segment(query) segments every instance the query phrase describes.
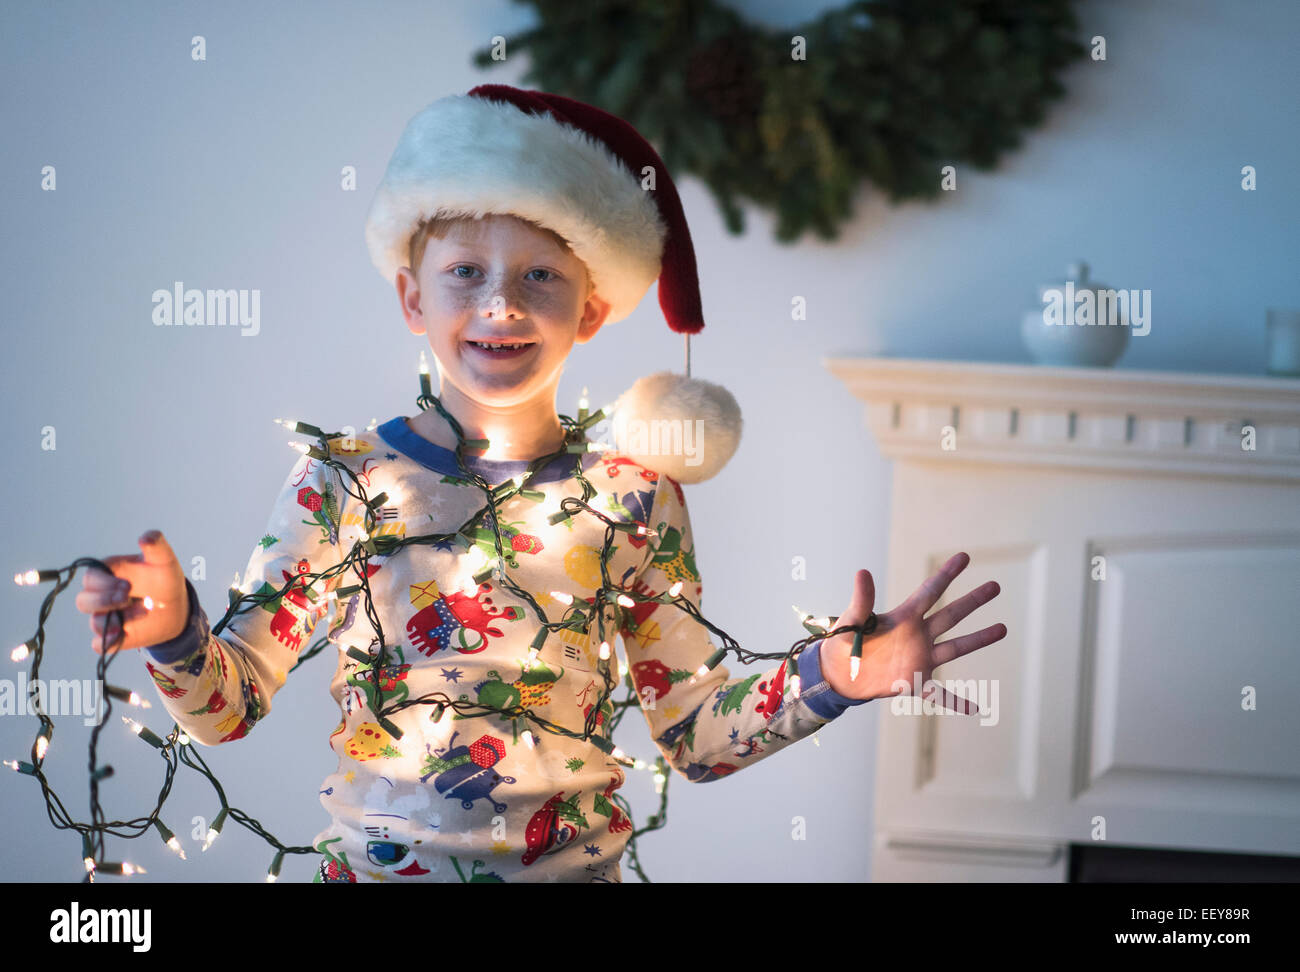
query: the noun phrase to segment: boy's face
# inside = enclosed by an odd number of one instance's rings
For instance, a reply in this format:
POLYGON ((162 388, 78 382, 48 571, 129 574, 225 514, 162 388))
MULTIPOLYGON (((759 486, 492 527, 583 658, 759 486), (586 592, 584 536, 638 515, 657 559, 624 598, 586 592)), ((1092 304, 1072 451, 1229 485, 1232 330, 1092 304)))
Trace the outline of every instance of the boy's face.
POLYGON ((429 237, 417 276, 403 266, 394 281, 411 333, 426 334, 439 367, 445 395, 448 381, 464 396, 486 407, 507 407, 534 404, 552 409, 563 365, 573 345, 590 340, 605 321, 610 306, 588 288, 586 265, 552 236, 512 216, 494 215, 453 225, 444 240, 429 237), (504 353, 477 347, 475 342, 526 344, 525 348, 504 353))

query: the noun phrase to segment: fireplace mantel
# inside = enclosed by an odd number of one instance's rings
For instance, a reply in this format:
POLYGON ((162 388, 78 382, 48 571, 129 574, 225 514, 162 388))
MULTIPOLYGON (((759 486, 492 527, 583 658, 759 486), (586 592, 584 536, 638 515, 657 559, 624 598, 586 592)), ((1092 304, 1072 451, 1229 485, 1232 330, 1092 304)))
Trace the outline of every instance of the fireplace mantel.
POLYGON ((883 454, 892 459, 921 456, 958 462, 1003 462, 1290 479, 1300 478, 1300 381, 1280 378, 882 358, 825 358, 822 364, 867 406, 867 422, 883 454), (940 435, 946 425, 954 429, 958 446, 946 452, 939 449, 940 435), (1243 448, 1243 425, 1255 428, 1253 449, 1243 448))
POLYGON ((887 599, 897 605, 958 549, 970 552, 972 563, 948 592, 953 597, 994 578, 1003 592, 941 638, 956 637, 1000 621, 1009 627, 1005 639, 935 670, 937 679, 974 679, 998 688, 998 719, 896 713, 880 702, 874 880, 1064 881, 1071 844, 1300 856, 1300 710, 1292 704, 1300 664, 1300 381, 1275 378, 838 356, 823 363, 865 406, 865 421, 882 454, 893 461, 887 599))

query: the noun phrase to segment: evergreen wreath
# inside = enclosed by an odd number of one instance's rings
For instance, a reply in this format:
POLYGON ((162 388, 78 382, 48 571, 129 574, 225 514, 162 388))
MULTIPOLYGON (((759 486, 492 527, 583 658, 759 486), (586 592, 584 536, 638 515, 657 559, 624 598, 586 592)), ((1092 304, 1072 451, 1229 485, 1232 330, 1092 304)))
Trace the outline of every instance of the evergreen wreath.
MULTIPOLYGON (((1065 93, 1055 75, 1087 51, 1077 39, 1071 0, 858 0, 790 31, 759 28, 716 0, 516 0, 536 7, 540 25, 508 40, 508 57, 526 49, 531 61, 524 83, 602 107, 625 119, 654 143, 671 171, 691 171, 709 186, 733 235, 744 231, 741 197, 777 211, 776 239, 789 243, 810 228, 830 240, 853 215, 852 198, 861 179, 868 179, 894 203, 939 194, 942 166, 965 164, 987 172, 1002 152, 1020 145, 1022 131, 1042 123, 1047 102, 1065 93), (797 37, 804 38, 804 59, 793 56, 797 37)), ((491 46, 474 53, 479 68, 500 62, 491 46)))

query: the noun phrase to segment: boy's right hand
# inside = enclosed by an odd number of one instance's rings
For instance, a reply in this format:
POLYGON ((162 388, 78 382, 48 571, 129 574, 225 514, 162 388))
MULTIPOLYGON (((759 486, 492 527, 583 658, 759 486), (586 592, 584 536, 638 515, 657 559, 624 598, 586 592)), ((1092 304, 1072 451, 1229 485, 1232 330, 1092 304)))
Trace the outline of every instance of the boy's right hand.
POLYGON ((90 567, 83 574, 83 587, 76 597, 76 608, 90 616, 90 628, 95 635, 91 648, 98 654, 117 638, 123 639, 114 645, 114 650, 146 647, 171 640, 183 631, 188 620, 189 608, 185 575, 171 547, 160 531, 151 529, 139 538, 140 554, 105 557, 103 561, 112 571, 111 575, 90 567), (125 637, 115 619, 110 623, 110 612, 121 608, 125 629, 125 637), (145 607, 145 598, 150 598, 151 607, 145 607))

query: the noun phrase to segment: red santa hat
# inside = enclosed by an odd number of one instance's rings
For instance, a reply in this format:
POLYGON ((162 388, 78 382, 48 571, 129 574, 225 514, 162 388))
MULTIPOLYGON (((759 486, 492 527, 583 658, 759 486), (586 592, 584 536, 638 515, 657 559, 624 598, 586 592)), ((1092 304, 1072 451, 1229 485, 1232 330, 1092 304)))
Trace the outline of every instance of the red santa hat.
POLYGON ((628 122, 591 105, 554 94, 487 83, 434 102, 410 120, 392 156, 369 212, 365 236, 373 263, 390 283, 409 259, 408 243, 421 221, 437 214, 477 217, 492 213, 517 215, 557 232, 589 269, 595 290, 611 307, 606 326, 628 317, 657 278, 659 304, 670 329, 688 337, 687 375, 663 372, 640 379, 617 400, 610 417, 620 452, 680 482, 699 482, 716 474, 735 453, 742 425, 739 407, 725 387, 689 377, 689 337, 704 328, 694 250, 678 193, 659 154, 628 122), (649 428, 644 423, 680 420, 701 433, 696 455, 668 454, 638 432, 649 428))

